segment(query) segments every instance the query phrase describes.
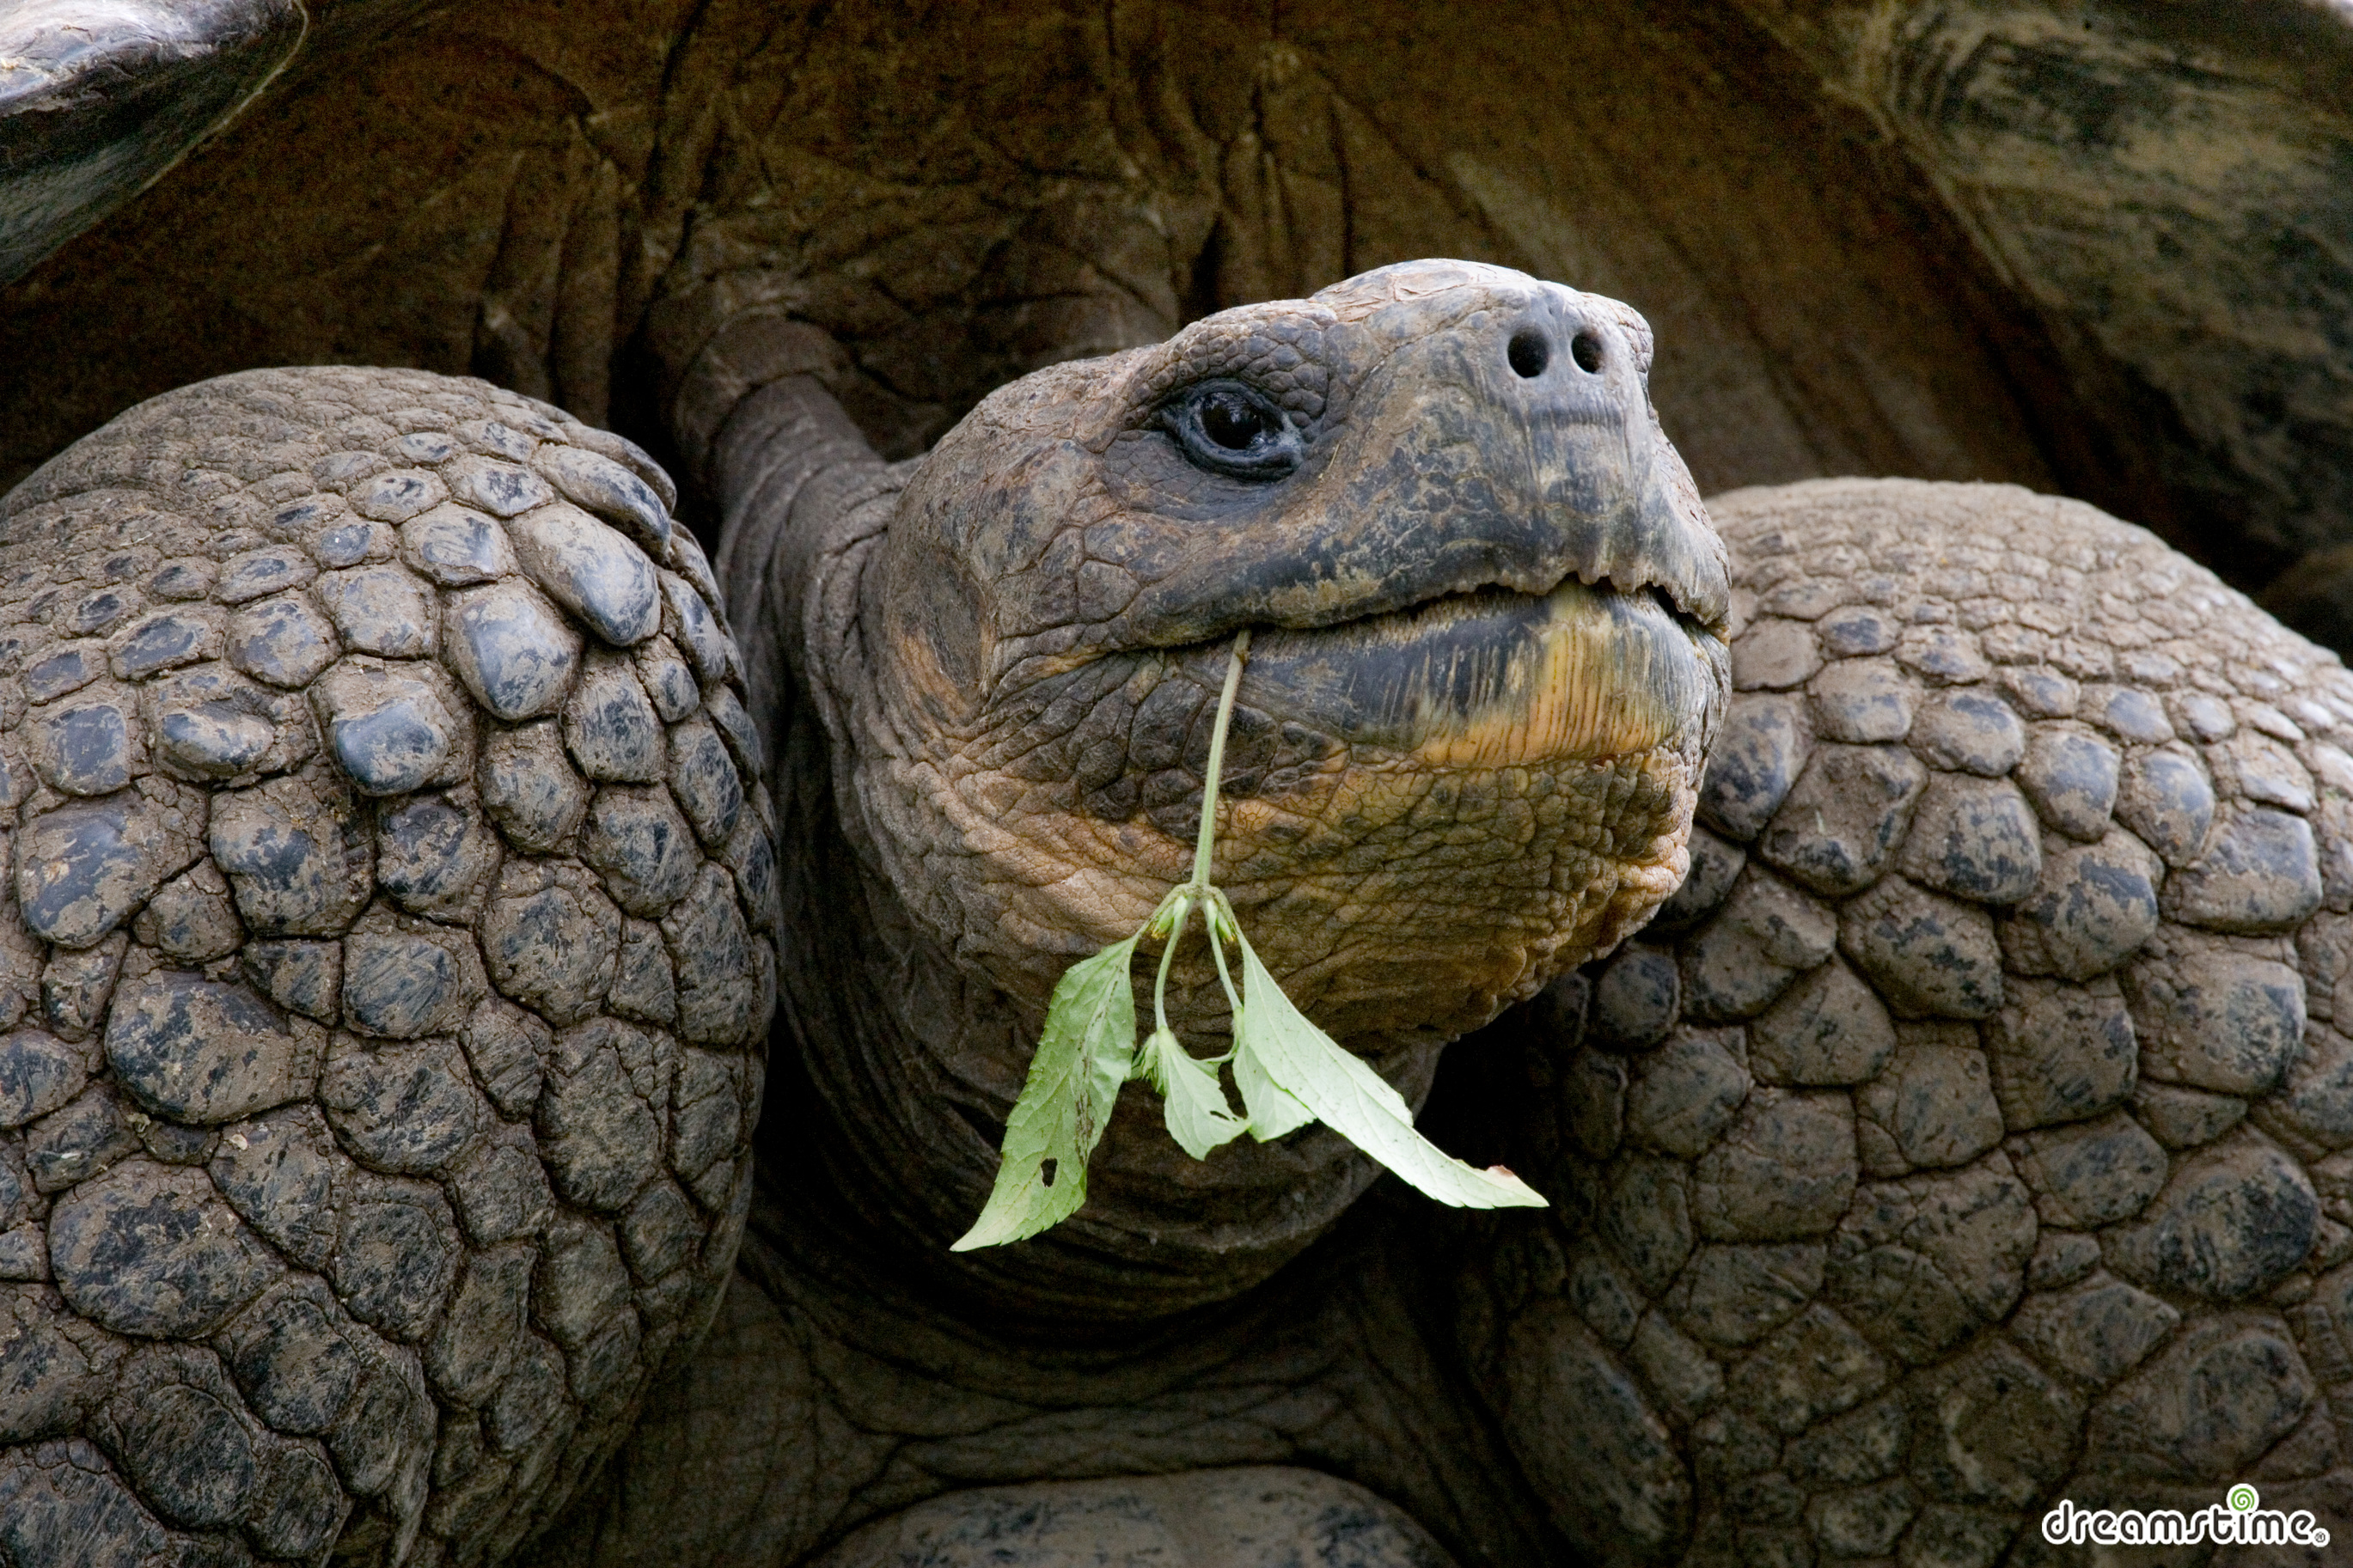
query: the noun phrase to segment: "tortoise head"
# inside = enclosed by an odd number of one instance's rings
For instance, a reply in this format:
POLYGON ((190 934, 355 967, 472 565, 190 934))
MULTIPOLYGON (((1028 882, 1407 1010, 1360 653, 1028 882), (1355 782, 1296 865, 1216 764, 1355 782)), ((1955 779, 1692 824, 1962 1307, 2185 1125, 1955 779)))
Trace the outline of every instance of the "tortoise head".
MULTIPOLYGON (((1188 873, 1218 695, 1236 633, 1253 632, 1228 743, 1214 871, 1264 961, 1306 1013, 1417 1100, 1443 1045, 1637 928, 1679 882, 1704 747, 1725 699, 1725 555, 1648 402, 1649 330, 1626 306, 1488 265, 1424 261, 1370 272, 1312 297, 1223 311, 1153 347, 1043 370, 998 390, 908 470, 883 527, 860 539, 856 574, 820 592, 854 599, 855 636, 814 632, 807 665, 833 733, 835 788, 848 836, 925 934, 1016 1026, 960 1031, 935 1094, 965 1100, 967 1127, 943 1113, 926 1158, 954 1161, 940 1219, 952 1236, 976 1210, 1050 990, 1068 963, 1132 932, 1188 873)), ((1145 1237, 1166 1263, 1196 1243, 1226 1264, 1279 1258, 1331 1219, 1377 1173, 1327 1131, 1229 1148, 1196 1166, 1169 1142, 1138 1087, 1124 1100, 1094 1163, 1088 1205, 1060 1243, 1131 1253, 1145 1237)), ((1171 1020, 1199 1049, 1228 1028, 1223 994, 1197 936, 1171 983, 1171 1020)))

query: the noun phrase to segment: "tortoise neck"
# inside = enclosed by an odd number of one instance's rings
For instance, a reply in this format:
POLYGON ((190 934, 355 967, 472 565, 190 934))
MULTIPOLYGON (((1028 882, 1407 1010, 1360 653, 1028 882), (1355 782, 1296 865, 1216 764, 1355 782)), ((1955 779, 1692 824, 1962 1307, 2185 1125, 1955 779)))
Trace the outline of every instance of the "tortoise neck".
POLYGON ((722 517, 714 567, 744 662, 750 710, 771 737, 779 737, 789 712, 792 675, 801 655, 802 596, 810 551, 806 541, 839 512, 844 494, 867 489, 888 471, 825 388, 810 375, 795 375, 751 391, 738 400, 709 446, 705 475, 722 517))

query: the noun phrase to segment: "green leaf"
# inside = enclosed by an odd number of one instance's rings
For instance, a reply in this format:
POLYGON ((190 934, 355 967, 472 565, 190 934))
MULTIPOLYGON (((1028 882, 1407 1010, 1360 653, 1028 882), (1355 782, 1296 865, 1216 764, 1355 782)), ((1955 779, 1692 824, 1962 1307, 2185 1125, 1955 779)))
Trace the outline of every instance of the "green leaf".
MULTIPOLYGON (((1417 1189, 1438 1201, 1463 1207, 1544 1206, 1546 1201, 1501 1165, 1482 1171, 1444 1153, 1418 1132, 1404 1100, 1364 1061, 1344 1049, 1297 1011, 1237 929, 1232 932, 1242 955, 1245 1007, 1236 1021, 1237 1078, 1248 1100, 1253 1063, 1271 1084, 1417 1189)), ((1257 1104, 1252 1104, 1252 1130, 1257 1131, 1257 1104)))
POLYGON ((1139 933, 1070 967, 1058 983, 1023 1090, 1008 1122, 999 1169, 990 1196, 975 1226, 951 1247, 958 1251, 1008 1243, 1039 1233, 1076 1211, 1085 1201, 1087 1159, 1101 1139, 1121 1086, 1132 1073, 1136 1051, 1136 1021, 1129 969, 1139 933))
POLYGON ((1139 1055, 1139 1071, 1164 1098, 1165 1121, 1170 1135, 1196 1160, 1205 1160, 1212 1151, 1239 1135, 1245 1122, 1233 1114, 1226 1100, 1216 1064, 1190 1056, 1171 1030, 1161 1028, 1154 1030, 1139 1055))
MULTIPOLYGON (((1278 1085, 1268 1075, 1258 1053, 1238 1047, 1234 1058, 1235 1079, 1248 1112, 1247 1127, 1254 1140, 1270 1142, 1316 1120, 1316 1114, 1278 1085)), ((1247 1037, 1242 1018, 1250 1009, 1246 1005, 1236 1013, 1234 1025, 1238 1041, 1247 1037)))

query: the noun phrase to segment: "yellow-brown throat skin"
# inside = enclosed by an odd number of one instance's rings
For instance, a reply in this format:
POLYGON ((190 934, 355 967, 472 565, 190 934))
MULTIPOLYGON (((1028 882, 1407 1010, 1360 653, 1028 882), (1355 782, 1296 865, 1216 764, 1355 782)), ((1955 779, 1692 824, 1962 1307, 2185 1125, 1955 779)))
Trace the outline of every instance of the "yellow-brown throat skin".
MULTIPOLYGON (((1704 747, 1726 697, 1724 553, 1647 401, 1648 329, 1625 307, 1492 267, 1428 262, 1367 275, 1316 297, 1213 316, 1157 348, 1042 371, 992 395, 911 473, 883 535, 858 555, 856 653, 867 668, 827 701, 845 831, 965 982, 996 994, 1013 1027, 952 1031, 920 1071, 938 1106, 940 1242, 970 1222, 997 1163, 988 1141, 1018 1096, 1049 993, 1067 964, 1133 932, 1189 868, 1215 702, 1234 632, 1255 637, 1229 733, 1214 869, 1261 956, 1303 1009, 1419 1102, 1442 1045, 1640 926, 1680 881, 1704 747), (1243 399, 1288 467, 1237 475, 1184 419, 1214 398, 1243 399)), ((1168 1139, 1141 1087, 1125 1094, 1091 1170, 1089 1204, 1048 1245, 1124 1256, 1147 1244, 1177 1299, 1188 1271, 1222 1292, 1304 1246, 1378 1173, 1321 1129, 1192 1161, 1168 1139)), ((1221 1047, 1227 1009, 1197 931, 1170 985, 1171 1020, 1199 1052, 1221 1047)), ((1207 426, 1219 438, 1249 422, 1212 400, 1207 426)), ((1029 1268, 1009 1253, 981 1269, 1029 1268)), ((1147 1016, 1151 966, 1136 965, 1147 1016)))

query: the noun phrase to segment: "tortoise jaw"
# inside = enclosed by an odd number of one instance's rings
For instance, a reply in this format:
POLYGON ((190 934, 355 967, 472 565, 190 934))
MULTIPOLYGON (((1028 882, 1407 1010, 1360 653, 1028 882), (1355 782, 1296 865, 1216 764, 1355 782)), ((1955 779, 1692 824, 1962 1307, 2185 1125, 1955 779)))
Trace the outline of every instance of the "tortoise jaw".
POLYGON ((1257 636, 1246 679, 1245 700, 1264 711, 1343 741, 1442 767, 1515 766, 1621 755, 1674 742, 1709 706, 1713 634, 1648 585, 1635 592, 1588 585, 1572 574, 1542 596, 1491 587, 1311 631, 1275 628, 1257 636))

